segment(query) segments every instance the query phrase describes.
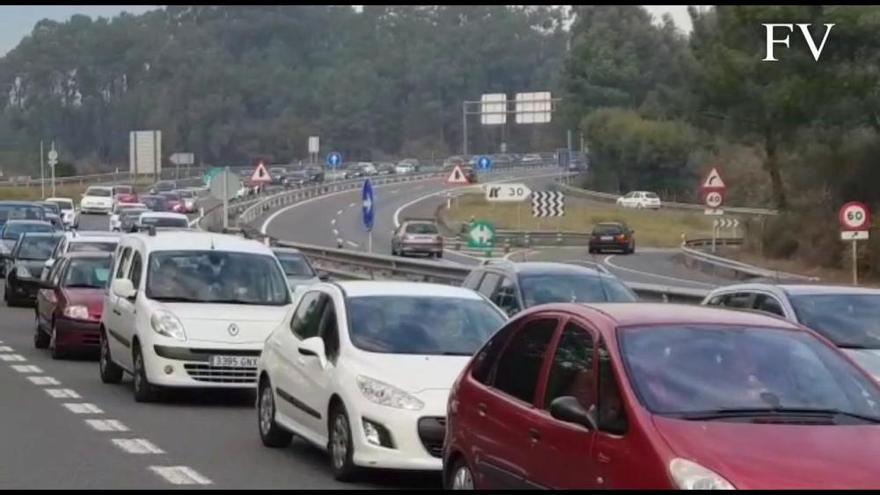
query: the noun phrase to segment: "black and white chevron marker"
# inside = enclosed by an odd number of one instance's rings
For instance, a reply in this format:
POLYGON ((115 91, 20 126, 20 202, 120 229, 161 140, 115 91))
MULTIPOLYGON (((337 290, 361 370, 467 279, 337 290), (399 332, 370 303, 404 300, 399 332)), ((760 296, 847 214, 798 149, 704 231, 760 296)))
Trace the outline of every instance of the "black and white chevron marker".
POLYGON ((534 217, 564 216, 564 193, 556 191, 534 191, 532 194, 532 213, 534 217))
POLYGON ((714 226, 717 230, 717 228, 737 228, 739 223, 737 219, 733 218, 717 218, 714 222, 714 226))

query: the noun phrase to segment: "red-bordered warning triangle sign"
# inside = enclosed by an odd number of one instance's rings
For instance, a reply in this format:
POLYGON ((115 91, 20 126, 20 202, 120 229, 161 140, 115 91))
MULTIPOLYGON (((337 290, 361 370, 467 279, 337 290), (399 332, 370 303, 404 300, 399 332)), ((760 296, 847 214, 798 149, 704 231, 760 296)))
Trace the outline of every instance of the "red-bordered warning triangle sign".
POLYGON ((717 169, 713 167, 710 172, 706 177, 701 187, 704 189, 725 189, 726 186, 717 169))
POLYGON ((462 170, 460 165, 455 165, 452 171, 446 181, 446 184, 470 184, 467 178, 462 170))
POLYGON ((266 168, 263 162, 259 162, 251 178, 251 182, 271 182, 271 177, 266 168))

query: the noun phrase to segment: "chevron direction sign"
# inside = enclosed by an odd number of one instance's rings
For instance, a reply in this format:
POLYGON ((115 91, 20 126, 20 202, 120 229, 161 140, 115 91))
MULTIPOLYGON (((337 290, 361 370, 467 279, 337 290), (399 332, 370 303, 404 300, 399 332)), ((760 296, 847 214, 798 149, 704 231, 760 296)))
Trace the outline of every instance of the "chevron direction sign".
POLYGON ((534 217, 564 216, 564 193, 557 191, 536 191, 532 193, 532 213, 534 217))
POLYGON ((738 227, 739 223, 737 219, 733 218, 717 218, 714 222, 714 228, 734 228, 738 227))

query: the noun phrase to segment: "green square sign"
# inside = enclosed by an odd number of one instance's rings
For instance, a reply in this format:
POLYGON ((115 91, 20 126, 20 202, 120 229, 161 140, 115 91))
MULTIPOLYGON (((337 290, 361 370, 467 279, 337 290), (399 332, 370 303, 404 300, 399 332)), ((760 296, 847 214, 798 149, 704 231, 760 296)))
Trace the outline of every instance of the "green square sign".
POLYGON ((468 247, 473 248, 486 248, 493 247, 495 236, 495 227, 491 222, 479 220, 471 223, 468 228, 468 247))

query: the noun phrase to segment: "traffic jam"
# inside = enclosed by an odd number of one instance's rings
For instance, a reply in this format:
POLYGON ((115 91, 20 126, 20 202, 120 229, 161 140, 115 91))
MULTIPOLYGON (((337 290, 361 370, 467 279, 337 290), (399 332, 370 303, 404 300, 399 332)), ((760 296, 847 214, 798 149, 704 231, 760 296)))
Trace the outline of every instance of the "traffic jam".
MULTIPOLYGON (((591 255, 595 252, 635 252, 634 232, 622 222, 597 223, 581 264, 494 259, 475 264, 461 286, 393 280, 332 280, 300 251, 228 234, 201 231, 188 217, 210 190, 202 181, 160 181, 142 191, 131 185, 89 186, 79 201, 58 197, 39 202, 0 201, 0 254, 7 306, 34 312, 33 344, 56 360, 84 354, 97 360, 96 377, 109 387, 129 387, 136 403, 163 401, 169 389, 251 390, 255 394, 254 433, 266 448, 283 449, 297 436, 324 452, 328 471, 339 481, 352 482, 374 469, 436 473, 444 489, 868 489, 880 486, 880 312, 880 289, 800 283, 746 283, 714 288, 699 305, 646 302, 591 255), (106 215, 107 230, 79 230, 82 218, 106 215)), ((392 254, 442 258, 444 249, 435 218, 404 218, 392 237, 392 254)), ((870 214, 861 204, 847 204, 840 212, 845 235, 855 238, 870 214)), ((657 194, 637 190, 617 201, 622 208, 661 208, 657 194)), ((310 169, 284 176, 264 170, 253 173, 284 186, 318 180, 310 169)), ((388 173, 413 173, 418 164, 403 161, 388 173)), ((375 175, 379 172, 355 165, 358 174, 375 175)), ((452 174, 473 174, 456 166, 452 174)), ((706 204, 721 206, 714 194, 706 204)))

